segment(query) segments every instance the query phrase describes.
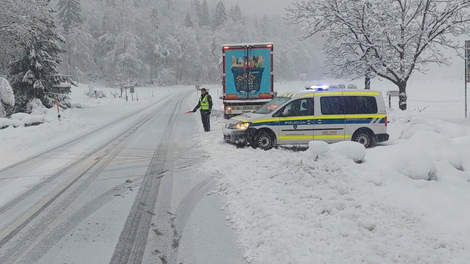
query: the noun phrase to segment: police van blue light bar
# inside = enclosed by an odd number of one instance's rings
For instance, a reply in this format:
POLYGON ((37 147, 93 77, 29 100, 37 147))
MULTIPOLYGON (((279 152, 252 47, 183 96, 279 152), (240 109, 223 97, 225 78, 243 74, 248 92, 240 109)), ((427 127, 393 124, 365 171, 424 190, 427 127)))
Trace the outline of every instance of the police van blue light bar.
POLYGON ((319 91, 328 89, 330 87, 327 85, 315 85, 313 86, 308 87, 305 89, 310 90, 315 90, 319 91))

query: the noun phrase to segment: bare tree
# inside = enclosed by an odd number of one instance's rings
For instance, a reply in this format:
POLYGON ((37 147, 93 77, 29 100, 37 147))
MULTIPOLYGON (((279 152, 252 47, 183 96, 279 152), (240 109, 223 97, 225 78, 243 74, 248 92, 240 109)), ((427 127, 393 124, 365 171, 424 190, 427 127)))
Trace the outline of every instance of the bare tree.
POLYGON ((407 107, 407 97, 406 92, 407 82, 415 71, 426 72, 431 63, 449 65, 449 60, 443 54, 440 49, 444 47, 458 49, 457 45, 451 38, 469 32, 470 12, 469 13, 470 1, 465 0, 319 0, 310 0, 294 3, 288 9, 287 19, 292 23, 301 25, 306 31, 303 40, 322 33, 326 40, 324 46, 326 53, 327 63, 332 67, 332 73, 335 77, 354 76, 379 76, 388 80, 398 86, 399 92, 399 107, 404 111, 407 107))

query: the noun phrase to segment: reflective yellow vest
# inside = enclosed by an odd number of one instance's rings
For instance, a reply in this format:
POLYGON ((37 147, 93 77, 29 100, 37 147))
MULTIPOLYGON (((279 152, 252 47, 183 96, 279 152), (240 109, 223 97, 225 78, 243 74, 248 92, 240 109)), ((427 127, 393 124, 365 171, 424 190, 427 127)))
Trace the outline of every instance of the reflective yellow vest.
POLYGON ((208 95, 206 94, 205 96, 200 98, 200 106, 201 110, 210 110, 209 106, 208 95))

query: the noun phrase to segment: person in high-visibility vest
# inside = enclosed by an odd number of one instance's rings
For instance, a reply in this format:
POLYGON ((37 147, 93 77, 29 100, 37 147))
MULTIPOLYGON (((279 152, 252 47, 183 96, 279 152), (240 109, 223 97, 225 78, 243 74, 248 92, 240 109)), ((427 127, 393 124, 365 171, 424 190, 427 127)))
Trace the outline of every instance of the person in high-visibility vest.
POLYGON ((197 111, 200 108, 201 117, 203 125, 205 132, 209 132, 210 130, 210 117, 213 103, 211 97, 205 88, 201 88, 201 97, 199 98, 199 102, 197 106, 193 109, 193 113, 197 111))

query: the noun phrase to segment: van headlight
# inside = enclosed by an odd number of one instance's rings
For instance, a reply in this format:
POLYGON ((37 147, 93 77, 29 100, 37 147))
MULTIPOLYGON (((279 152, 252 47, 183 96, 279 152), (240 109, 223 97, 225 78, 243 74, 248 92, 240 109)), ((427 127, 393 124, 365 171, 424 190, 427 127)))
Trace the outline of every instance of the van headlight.
POLYGON ((236 129, 245 130, 249 127, 251 123, 247 122, 240 122, 236 124, 235 127, 236 129))

